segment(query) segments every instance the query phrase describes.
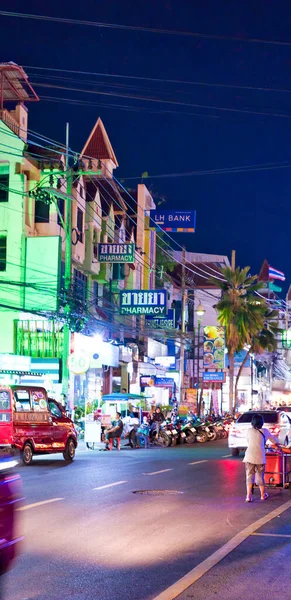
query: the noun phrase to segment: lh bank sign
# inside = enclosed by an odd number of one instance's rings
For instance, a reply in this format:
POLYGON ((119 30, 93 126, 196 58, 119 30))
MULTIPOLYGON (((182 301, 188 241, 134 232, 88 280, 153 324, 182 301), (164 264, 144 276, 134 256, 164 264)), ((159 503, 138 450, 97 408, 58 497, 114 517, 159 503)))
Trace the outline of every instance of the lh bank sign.
POLYGON ((154 221, 156 225, 160 228, 165 231, 172 232, 183 232, 181 233, 189 232, 194 233, 196 226, 196 211, 151 211, 150 216, 154 221))
POLYGON ((162 316, 166 314, 167 296, 166 290, 135 290, 131 291, 124 291, 120 292, 120 314, 131 315, 143 315, 162 316))

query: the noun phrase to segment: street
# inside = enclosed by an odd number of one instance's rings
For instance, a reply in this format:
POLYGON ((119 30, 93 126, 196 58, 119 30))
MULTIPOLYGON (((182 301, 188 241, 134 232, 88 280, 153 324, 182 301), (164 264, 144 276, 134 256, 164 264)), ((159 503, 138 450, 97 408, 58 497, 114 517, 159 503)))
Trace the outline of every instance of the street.
POLYGON ((241 458, 231 458, 226 441, 165 449, 129 450, 106 452, 86 450, 84 444, 80 445, 74 463, 68 465, 61 456, 35 458, 31 467, 19 467, 23 480, 25 500, 19 513, 21 529, 25 536, 23 552, 5 579, 5 600, 56 600, 63 598, 78 600, 106 600, 120 598, 135 600, 169 600, 178 596, 181 600, 228 597, 235 600, 243 600, 251 588, 257 600, 275 597, 279 588, 281 598, 288 589, 288 555, 291 539, 290 491, 271 490, 269 500, 261 503, 258 492, 252 504, 245 504, 244 468, 241 458), (161 494, 138 494, 133 492, 159 489, 161 494))

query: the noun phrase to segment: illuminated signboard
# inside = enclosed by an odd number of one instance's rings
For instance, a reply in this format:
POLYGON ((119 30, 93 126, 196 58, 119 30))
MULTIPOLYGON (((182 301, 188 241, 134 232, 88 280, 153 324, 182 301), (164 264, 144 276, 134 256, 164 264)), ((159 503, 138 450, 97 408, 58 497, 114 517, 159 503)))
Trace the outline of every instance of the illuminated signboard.
POLYGON ((184 232, 194 233, 196 226, 196 211, 160 211, 151 211, 150 215, 159 229, 170 232, 184 232))
POLYGON ((202 379, 206 382, 217 382, 224 383, 226 380, 226 376, 225 372, 221 371, 218 371, 214 372, 203 372, 202 379))
POLYGON ((150 316, 146 317, 146 327, 150 328, 151 329, 175 329, 175 309, 169 309, 167 315, 163 316, 165 317, 160 317, 156 318, 152 316, 150 316))
POLYGON ((203 359, 203 366, 207 368, 224 369, 225 365, 225 332, 224 327, 218 326, 205 326, 204 329, 203 359))
POLYGON ((135 245, 134 243, 117 243, 113 244, 109 243, 98 243, 98 261, 101 263, 134 263, 135 245))
POLYGON ((125 315, 153 315, 158 317, 166 314, 167 310, 167 294, 166 290, 134 290, 132 291, 124 291, 120 292, 120 314, 125 315))

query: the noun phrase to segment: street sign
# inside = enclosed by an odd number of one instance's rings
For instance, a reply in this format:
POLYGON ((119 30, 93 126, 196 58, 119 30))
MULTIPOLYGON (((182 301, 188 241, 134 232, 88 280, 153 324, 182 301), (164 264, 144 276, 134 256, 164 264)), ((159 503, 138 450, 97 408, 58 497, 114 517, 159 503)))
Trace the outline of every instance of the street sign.
POLYGON ((159 317, 166 314, 167 310, 167 290, 134 290, 132 291, 124 291, 120 292, 120 314, 124 315, 152 315, 159 317))
POLYGON ((175 329, 175 309, 169 309, 167 313, 163 316, 161 317, 150 316, 146 316, 146 327, 150 328, 151 329, 175 329))
POLYGON ((109 243, 98 243, 98 261, 101 263, 134 263, 135 247, 135 243, 117 243, 113 244, 109 243))
POLYGON ((221 371, 216 371, 218 372, 203 372, 202 377, 203 381, 206 382, 216 382, 225 383, 226 379, 226 376, 225 372, 221 371))
POLYGON ((164 231, 173 232, 189 232, 194 233, 196 226, 196 211, 170 211, 151 211, 150 215, 154 222, 158 227, 164 231))

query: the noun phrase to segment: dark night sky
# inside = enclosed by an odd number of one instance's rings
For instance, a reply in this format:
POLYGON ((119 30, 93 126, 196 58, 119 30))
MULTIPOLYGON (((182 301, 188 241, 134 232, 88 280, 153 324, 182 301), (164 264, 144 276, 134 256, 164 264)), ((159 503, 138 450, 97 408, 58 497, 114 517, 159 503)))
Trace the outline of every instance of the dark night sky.
MULTIPOLYGON (((286 161, 291 161, 291 83, 290 78, 291 46, 266 45, 236 41, 181 37, 34 21, 0 16, 0 61, 14 61, 19 64, 148 77, 228 84, 242 86, 288 89, 290 93, 170 84, 160 84, 144 81, 98 78, 93 81, 104 81, 112 87, 99 89, 122 94, 127 93, 187 103, 240 109, 249 111, 287 114, 290 118, 247 114, 141 101, 34 86, 39 94, 85 100, 100 106, 81 106, 43 101, 30 107, 30 128, 60 141, 64 140, 65 121, 69 121, 71 129, 71 146, 80 151, 99 114, 103 120, 120 164, 116 174, 120 178, 140 175, 145 170, 151 175, 199 171, 286 161), (105 107, 99 104, 139 107, 145 111, 105 107), (139 89, 123 88, 125 83, 139 89), (112 83, 123 86, 113 88, 112 83)), ((291 265, 289 255, 291 211, 291 167, 271 170, 228 174, 148 179, 147 184, 156 193, 167 198, 167 208, 197 209, 197 233, 175 238, 193 251, 229 254, 232 248, 236 248, 238 263, 242 266, 249 264, 253 273, 258 271, 265 256, 275 268, 284 271, 291 281, 291 265)), ((51 2, 2 0, 0 9, 70 18, 216 34, 290 41, 291 4, 277 0, 236 1, 218 0, 153 0, 107 1, 85 0, 75 5, 67 0, 51 2)), ((54 84, 80 88, 79 75, 65 74, 78 81, 49 81, 54 84)), ((37 84, 36 73, 42 73, 26 68, 32 82, 37 84)), ((138 179, 126 184, 136 184, 138 179)))

